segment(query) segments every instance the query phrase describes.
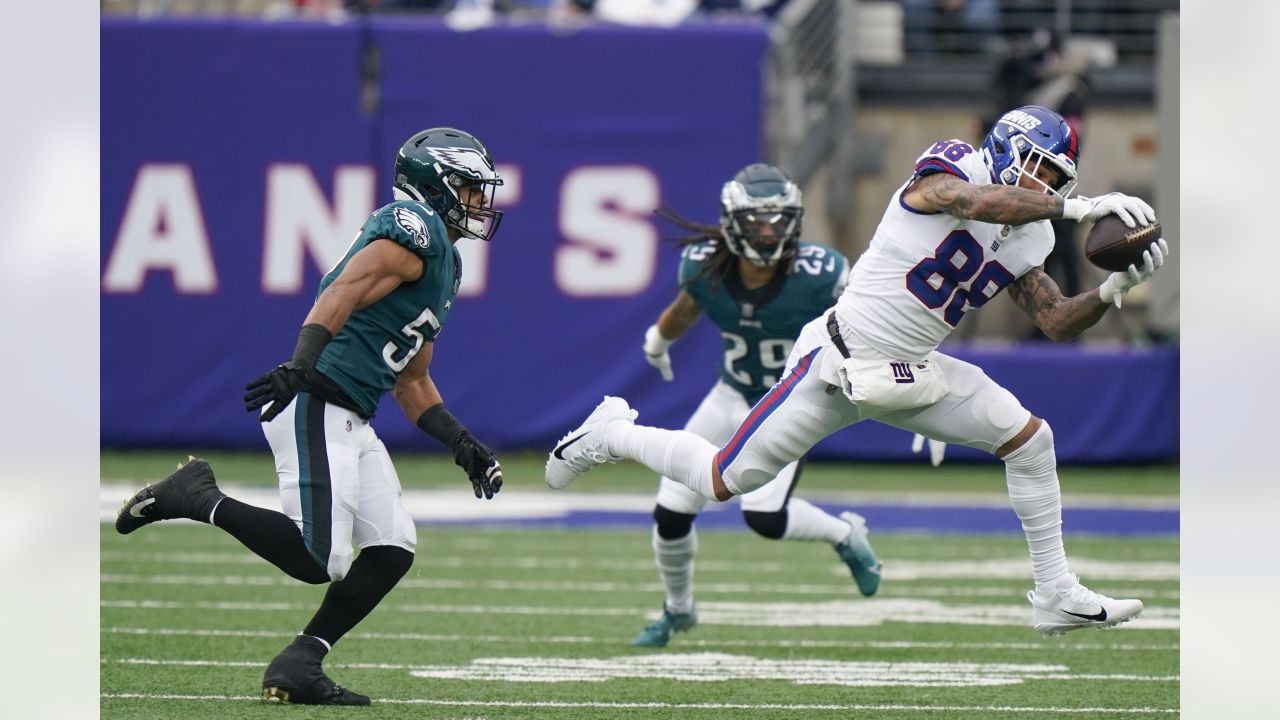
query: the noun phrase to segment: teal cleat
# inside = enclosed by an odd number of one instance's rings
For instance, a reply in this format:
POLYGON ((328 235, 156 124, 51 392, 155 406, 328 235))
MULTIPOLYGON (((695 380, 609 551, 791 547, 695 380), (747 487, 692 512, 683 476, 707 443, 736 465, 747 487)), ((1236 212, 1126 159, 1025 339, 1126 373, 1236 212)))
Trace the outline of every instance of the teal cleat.
POLYGON ((665 647, 668 643, 672 634, 676 632, 685 632, 693 628, 697 623, 697 616, 696 609, 687 614, 673 613, 664 605, 663 612, 658 619, 643 629, 631 642, 632 646, 647 647, 665 647))
POLYGON ((842 561, 848 566, 861 593, 868 597, 873 596, 880 586, 882 564, 869 543, 865 520, 862 516, 852 512, 840 513, 840 518, 851 525, 850 535, 843 541, 834 546, 842 561))

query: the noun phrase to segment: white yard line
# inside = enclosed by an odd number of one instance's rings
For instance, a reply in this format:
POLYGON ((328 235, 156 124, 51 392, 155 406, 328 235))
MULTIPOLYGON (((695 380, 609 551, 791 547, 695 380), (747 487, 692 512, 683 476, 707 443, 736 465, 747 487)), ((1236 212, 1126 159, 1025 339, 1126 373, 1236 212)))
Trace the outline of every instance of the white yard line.
MULTIPOLYGON (((886 561, 883 574, 885 581, 905 581, 947 579, 1031 581, 1030 561, 1025 555, 981 560, 923 560, 891 558, 886 561)), ((521 556, 502 558, 479 558, 455 555, 437 556, 422 551, 415 559, 416 567, 473 568, 477 567, 528 570, 590 570, 654 572, 653 560, 617 561, 570 561, 564 558, 521 556)), ((1078 556, 1071 558, 1072 570, 1088 580, 1177 581, 1180 577, 1180 563, 1175 560, 1119 561, 1078 556)), ((155 553, 140 551, 107 551, 100 556, 103 563, 166 562, 177 564, 250 564, 267 569, 262 561, 247 551, 231 553, 155 553)), ((696 559, 696 568, 700 571, 714 570, 749 575, 765 572, 796 572, 794 564, 742 561, 721 561, 696 559)), ((848 573, 832 555, 819 555, 830 560, 829 569, 833 576, 844 576, 848 573)), ((815 553, 824 547, 813 543, 815 553)))
MULTIPOLYGON (((882 587, 879 597, 914 597, 959 598, 972 597, 1019 598, 1021 594, 1006 587, 968 587, 964 585, 924 585, 921 580, 990 580, 1007 579, 1030 583, 1024 571, 1015 575, 996 568, 996 562, 971 563, 967 574, 963 562, 933 562, 913 564, 909 561, 894 561, 883 570, 888 587, 882 587), (901 563, 906 569, 894 570, 901 563)), ((501 591, 550 592, 656 593, 664 592, 661 583, 582 582, 578 580, 479 580, 436 578, 409 578, 398 584, 402 587, 424 589, 497 589, 501 591)), ((721 583, 699 582, 697 592, 707 594, 829 594, 846 597, 854 586, 844 565, 837 561, 825 573, 841 580, 835 584, 801 583, 721 583)), ((281 575, 143 575, 128 573, 104 573, 99 576, 102 583, 121 584, 194 584, 199 585, 296 584, 281 575)), ((1113 567, 1081 559, 1076 566, 1099 570, 1088 579, 1135 580, 1177 580, 1166 576, 1177 565, 1143 568, 1141 563, 1113 567), (1132 574, 1124 574, 1129 565, 1135 566, 1132 574)), ((1148 600, 1180 600, 1181 591, 1137 585, 1122 588, 1109 586, 1104 589, 1113 596, 1138 597, 1148 600)), ((184 553, 116 553, 109 557, 104 553, 103 562, 119 562, 133 569, 150 555, 188 555, 184 553)), ((225 560, 209 563, 262 566, 261 558, 245 553, 224 553, 225 560)), ((760 572, 751 562, 737 562, 728 573, 750 577, 760 572)), ((181 565, 201 564, 173 558, 153 561, 181 565)), ((420 557, 416 565, 438 565, 436 557, 420 557)), ((646 562, 631 570, 653 573, 653 562, 646 562)), ((1024 570, 1025 560, 1009 561, 1010 569, 1024 570)), ((698 571, 705 573, 703 561, 698 561, 698 571)), ((458 569, 464 564, 450 566, 458 569)))
MULTIPOLYGON (((1028 680, 1069 680, 1144 682, 1178 682, 1181 677, 1126 674, 1072 673, 1063 665, 956 662, 900 662, 774 659, 716 653, 666 653, 658 655, 634 655, 608 659, 527 657, 474 659, 467 665, 440 665, 384 663, 334 663, 331 668, 406 672, 415 677, 504 682, 517 681, 551 683, 644 678, 690 682, 744 680, 785 680, 798 685, 967 687, 1020 684, 1028 680)), ((262 667, 262 660, 214 660, 138 658, 123 658, 111 661, 116 664, 170 667, 262 667)))
MULTIPOLYGON (((944 604, 929 600, 884 598, 868 600, 843 600, 812 602, 723 602, 705 601, 699 603, 699 621, 703 624, 778 628, 787 627, 840 627, 875 626, 889 622, 1011 626, 1027 626, 1030 612, 1025 604, 944 604)), ((401 603, 384 606, 387 612, 481 615, 627 617, 656 617, 652 608, 457 605, 401 603)), ((245 611, 296 611, 312 607, 304 603, 236 601, 166 601, 149 599, 101 600, 101 608, 119 609, 245 611)), ((1146 608, 1139 618, 1118 628, 1122 630, 1180 630, 1180 611, 1176 608, 1146 608)))
MULTIPOLYGON (((483 580, 452 578, 409 578, 401 581, 397 587, 424 590, 481 590, 568 593, 663 593, 664 589, 660 582, 629 582, 553 580, 483 580)), ((187 574, 149 575, 106 573, 99 575, 102 584, 209 586, 264 586, 297 587, 297 581, 282 575, 191 575, 187 574)), ((744 595, 781 595, 790 596, 815 595, 848 596, 854 588, 851 580, 840 584, 713 582, 696 583, 696 591, 701 594, 744 595)), ((945 585, 932 584, 928 586, 904 585, 884 588, 879 597, 985 598, 1009 599, 1020 595, 1007 588, 945 585)), ((1140 597, 1144 599, 1179 600, 1180 592, 1147 587, 1119 588, 1107 587, 1108 594, 1140 597)), ((848 573, 840 568, 840 576, 848 573)))
MULTIPOLYGON (((730 710, 851 711, 962 712, 1078 714, 1090 715, 1105 714, 1179 714, 1179 708, 1125 707, 1087 707, 1021 706, 925 705, 885 704, 758 704, 734 703, 590 702, 550 701, 494 701, 431 699, 387 699, 379 698, 374 701, 379 704, 393 704, 461 707, 530 708, 661 709, 726 709, 730 710)), ((262 701, 259 696, 197 695, 122 693, 102 693, 100 697, 106 699, 128 699, 174 701, 262 701)))
MULTIPOLYGON (((605 511, 639 513, 651 513, 655 501, 653 493, 598 493, 507 490, 499 496, 502 501, 480 502, 466 489, 414 490, 403 491, 404 504, 414 519, 420 521, 490 521, 568 517, 571 512, 605 511)), ((807 496, 813 502, 872 507, 877 506, 997 508, 1008 509, 1010 501, 1004 493, 961 494, 955 493, 912 492, 908 493, 830 493, 807 496)), ((1066 495, 1064 507, 1152 510, 1178 510, 1179 504, 1177 496, 1066 495)), ((147 483, 125 484, 115 481, 100 486, 100 521, 113 523, 122 502, 147 483)), ((224 490, 237 499, 252 505, 278 510, 280 501, 276 488, 263 486, 225 486, 224 490)), ((708 505, 703 512, 738 512, 740 508, 736 503, 708 505)))
MULTIPOLYGON (((709 640, 680 638, 679 647, 736 648, 918 649, 1017 650, 1048 651, 1121 651, 1164 652, 1181 650, 1178 643, 1068 643, 1058 640, 1041 642, 1007 643, 892 641, 794 640, 709 640)), ((471 635, 403 633, 353 632, 346 637, 374 640, 421 642, 438 642, 519 644, 536 643, 581 645, 585 644, 616 645, 629 639, 630 635, 613 637, 583 636, 537 636, 471 635)), ((106 627, 101 630, 104 634, 247 638, 293 638, 297 633, 292 631, 230 630, 175 628, 106 627)))
MULTIPOLYGON (((422 552, 415 557, 414 566, 445 568, 484 568, 555 571, 588 570, 653 572, 655 565, 651 558, 629 560, 510 555, 501 557, 478 557, 474 555, 446 555, 422 552)), ((948 560, 891 558, 884 569, 886 580, 907 580, 948 578, 1024 580, 1030 577, 1030 562, 1024 555, 982 560, 948 560)), ((1179 580, 1179 563, 1175 560, 1118 561, 1075 556, 1071 560, 1072 567, 1085 576, 1099 579, 1179 580)), ((105 551, 100 554, 100 561, 107 562, 136 563, 142 562, 193 565, 226 564, 263 566, 261 559, 244 550, 221 552, 149 552, 141 549, 105 551)), ((756 562, 748 560, 722 560, 697 558, 696 563, 699 572, 727 572, 745 574, 795 572, 795 564, 782 562, 756 562)), ((843 573, 837 561, 832 563, 835 572, 843 573)), ((822 544, 812 543, 815 553, 822 548, 822 544)))

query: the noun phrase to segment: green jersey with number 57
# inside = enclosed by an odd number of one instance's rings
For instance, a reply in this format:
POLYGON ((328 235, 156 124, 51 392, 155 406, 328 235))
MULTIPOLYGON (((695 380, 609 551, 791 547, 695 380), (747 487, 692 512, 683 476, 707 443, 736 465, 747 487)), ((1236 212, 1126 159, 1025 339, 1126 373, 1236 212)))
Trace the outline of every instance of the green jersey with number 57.
POLYGON ((385 239, 407 248, 423 260, 424 272, 416 281, 404 283, 370 306, 354 311, 344 326, 326 347, 315 368, 337 385, 367 415, 372 416, 383 395, 394 386, 400 374, 426 342, 434 341, 448 316, 461 281, 461 261, 439 216, 425 203, 401 200, 384 206, 372 214, 342 259, 321 281, 317 296, 337 278, 352 256, 371 242, 385 239))
POLYGON ((753 290, 744 288, 735 266, 722 281, 700 272, 717 248, 720 241, 712 240, 685 247, 679 270, 680 285, 720 330, 724 341, 724 355, 719 377, 740 393, 753 406, 780 378, 795 340, 805 324, 832 306, 844 288, 849 262, 843 255, 826 246, 801 242, 788 273, 779 272, 763 287, 753 290))

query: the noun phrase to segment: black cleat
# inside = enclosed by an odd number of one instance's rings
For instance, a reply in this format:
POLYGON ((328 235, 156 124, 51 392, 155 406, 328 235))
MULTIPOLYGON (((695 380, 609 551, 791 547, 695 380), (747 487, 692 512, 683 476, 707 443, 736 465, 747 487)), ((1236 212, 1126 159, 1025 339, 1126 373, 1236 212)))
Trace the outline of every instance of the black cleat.
POLYGON ((321 668, 321 662, 327 650, 322 642, 315 638, 299 634, 294 641, 272 660, 264 674, 262 698, 269 702, 287 704, 365 706, 371 704, 370 697, 344 689, 327 677, 321 668))
POLYGON ((161 520, 184 518, 206 522, 217 502, 226 496, 218 489, 211 466, 203 459, 190 457, 188 462, 165 479, 144 488, 126 501, 119 512, 115 527, 120 534, 128 534, 145 525, 161 520))

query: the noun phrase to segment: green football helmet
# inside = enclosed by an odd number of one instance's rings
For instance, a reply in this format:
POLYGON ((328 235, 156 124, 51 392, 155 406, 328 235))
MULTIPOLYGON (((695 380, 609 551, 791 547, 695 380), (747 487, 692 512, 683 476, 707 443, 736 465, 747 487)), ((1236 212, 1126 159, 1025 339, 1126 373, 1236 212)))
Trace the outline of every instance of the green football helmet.
POLYGON ((767 267, 793 258, 798 248, 803 212, 800 189, 787 174, 772 165, 757 163, 745 167, 723 186, 721 197, 721 232, 729 251, 759 267, 767 267))
POLYGON ((503 213, 493 208, 496 187, 504 184, 486 147, 474 136, 464 131, 446 127, 437 127, 418 132, 404 142, 397 154, 393 192, 396 199, 424 202, 439 214, 446 226, 457 229, 463 236, 487 240, 491 239, 499 226, 503 213), (463 189, 472 190, 469 203, 462 200, 463 189))

